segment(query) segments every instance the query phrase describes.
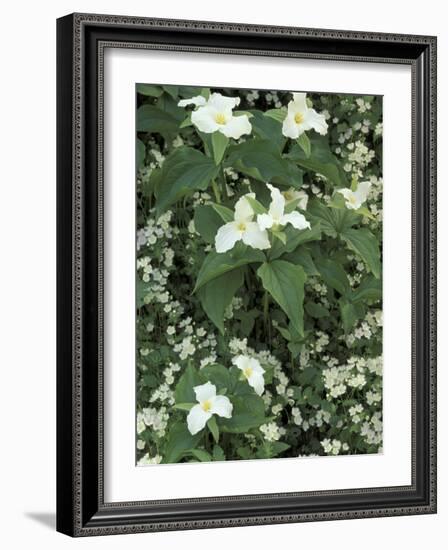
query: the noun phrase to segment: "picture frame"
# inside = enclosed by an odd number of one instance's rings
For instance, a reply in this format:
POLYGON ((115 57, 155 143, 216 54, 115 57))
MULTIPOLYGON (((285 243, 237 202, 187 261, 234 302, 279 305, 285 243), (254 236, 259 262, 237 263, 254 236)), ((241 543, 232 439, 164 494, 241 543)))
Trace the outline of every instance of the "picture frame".
POLYGON ((57 316, 57 530, 72 537, 185 529, 193 529, 436 513, 436 37, 425 36, 172 20, 89 14, 73 14, 57 20, 57 231, 57 291, 58 295, 57 316), (104 349, 104 53, 108 47, 135 50, 146 48, 169 52, 173 57, 178 52, 201 52, 224 56, 231 54, 264 57, 401 65, 410 66, 412 77, 412 111, 409 115, 412 126, 412 218, 411 327, 412 353, 410 358, 412 378, 410 401, 412 410, 411 481, 409 485, 252 494, 155 500, 148 494, 144 500, 107 502, 104 497, 104 406, 105 400, 104 349))

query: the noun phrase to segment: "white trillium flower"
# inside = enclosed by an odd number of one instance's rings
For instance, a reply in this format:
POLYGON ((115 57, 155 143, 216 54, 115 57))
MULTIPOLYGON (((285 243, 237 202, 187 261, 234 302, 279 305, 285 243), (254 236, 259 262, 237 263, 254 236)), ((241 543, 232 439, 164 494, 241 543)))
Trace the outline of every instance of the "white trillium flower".
POLYGON ((305 191, 301 190, 297 190, 292 187, 282 193, 285 198, 285 204, 287 205, 294 201, 298 200, 297 206, 302 210, 306 210, 308 201, 308 195, 305 191))
POLYGON ((235 205, 234 221, 228 223, 219 228, 215 238, 215 245, 217 253, 223 253, 233 248, 236 243, 241 240, 244 244, 251 246, 253 248, 262 250, 270 247, 269 237, 266 231, 260 228, 257 222, 253 221, 254 212, 246 197, 256 198, 254 193, 250 193, 240 198, 235 205))
POLYGON ((343 195, 345 199, 345 204, 348 209, 358 210, 366 200, 369 193, 371 182, 360 182, 355 192, 348 188, 340 189, 336 190, 343 195))
POLYGON ((242 372, 248 383, 255 391, 260 397, 264 391, 264 379, 263 375, 265 370, 260 364, 258 360, 244 355, 240 355, 232 359, 232 363, 239 368, 242 372))
POLYGON ((264 230, 270 228, 274 230, 289 223, 297 229, 302 230, 310 227, 310 224, 302 214, 296 211, 286 214, 284 212, 286 199, 278 189, 267 183, 268 188, 271 190, 271 202, 268 213, 261 214, 257 216, 257 222, 260 229, 264 230))
POLYGON ((233 98, 224 96, 218 93, 212 93, 207 101, 201 96, 196 96, 190 99, 181 100, 177 105, 184 107, 192 103, 198 108, 191 113, 191 121, 199 130, 205 133, 212 133, 219 131, 227 137, 237 139, 246 134, 251 134, 252 128, 248 116, 244 114, 238 116, 234 116, 232 111, 240 102, 240 98, 233 98))
POLYGON ((283 135, 292 139, 297 139, 300 135, 306 131, 313 129, 320 134, 324 136, 327 132, 328 128, 324 115, 318 113, 313 109, 308 107, 306 101, 306 93, 293 93, 293 100, 288 103, 288 110, 287 115, 283 123, 282 131, 283 135))
POLYGON ((189 432, 194 435, 203 429, 208 421, 214 414, 226 418, 231 418, 232 414, 233 406, 228 397, 224 396, 216 395, 216 386, 208 382, 204 384, 193 388, 195 393, 198 404, 193 406, 187 417, 187 424, 189 432))

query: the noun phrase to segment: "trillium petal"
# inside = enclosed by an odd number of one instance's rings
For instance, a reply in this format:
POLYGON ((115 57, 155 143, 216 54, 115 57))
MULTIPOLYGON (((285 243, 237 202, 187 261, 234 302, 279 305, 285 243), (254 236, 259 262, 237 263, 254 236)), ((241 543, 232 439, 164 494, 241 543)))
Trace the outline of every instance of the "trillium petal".
POLYGON ((232 415, 233 406, 228 397, 224 396, 217 396, 212 400, 212 405, 210 411, 212 414, 216 414, 219 416, 226 418, 230 418, 232 415))
POLYGON ((253 217, 254 212, 250 204, 246 199, 247 195, 248 196, 255 199, 255 193, 248 193, 243 196, 236 202, 235 207, 235 213, 234 215, 235 221, 241 222, 246 221, 251 221, 253 217))
POLYGON ((295 211, 285 215, 281 217, 281 225, 285 225, 289 223, 295 228, 301 230, 305 229, 310 228, 310 224, 302 214, 296 211, 295 211))
POLYGON ((179 101, 178 104, 179 107, 185 107, 191 104, 195 105, 196 107, 203 106, 207 103, 207 101, 203 96, 199 95, 193 97, 189 99, 184 99, 179 101))
POLYGON ((209 99, 208 104, 214 107, 219 111, 230 110, 234 108, 240 104, 240 98, 238 97, 234 98, 225 96, 219 93, 212 93, 209 99))
POLYGON ((295 112, 299 112, 303 113, 307 108, 306 99, 306 93, 302 92, 296 92, 294 93, 293 94, 293 101, 289 103, 288 107, 288 109, 290 104, 292 110, 293 108, 295 112))
POLYGON ((257 216, 257 222, 260 229, 263 230, 267 229, 272 227, 274 221, 271 215, 265 213, 257 216))
POLYGON ((260 397, 263 394, 264 390, 264 378, 262 373, 258 372, 254 372, 248 379, 249 384, 260 397))
POLYGON ((270 248, 270 244, 268 235, 266 230, 261 230, 257 222, 246 222, 246 228, 242 235, 242 239, 245 244, 250 246, 253 248, 262 250, 270 248))
POLYGON ((233 248, 237 241, 241 240, 242 236, 242 232, 237 229, 237 222, 230 222, 220 227, 215 237, 215 248, 218 253, 223 253, 233 248))
POLYGON ((328 125, 323 114, 319 114, 313 109, 308 109, 306 113, 304 123, 310 127, 305 129, 314 129, 318 133, 322 135, 326 134, 328 130, 328 125))
POLYGON ((207 104, 206 106, 200 107, 195 111, 191 112, 191 120, 194 125, 201 131, 205 133, 212 133, 218 130, 221 126, 215 121, 216 113, 215 109, 207 104))
POLYGON ((294 113, 289 113, 286 117, 283 122, 282 130, 282 134, 286 137, 293 139, 297 139, 303 131, 299 132, 299 128, 294 119, 294 113))
POLYGON ((201 403, 208 400, 213 399, 216 395, 216 386, 209 382, 206 383, 193 388, 197 399, 201 403))
POLYGON ((354 193, 359 203, 361 204, 365 202, 368 196, 370 190, 371 184, 372 183, 365 181, 367 182, 360 182, 358 185, 357 189, 354 193))
POLYGON ((267 186, 271 192, 271 203, 269 207, 269 214, 274 220, 278 220, 283 216, 285 205, 285 198, 280 191, 280 190, 268 183, 267 186))
POLYGON ((265 369, 263 368, 258 360, 254 358, 250 358, 249 361, 249 365, 253 372, 257 373, 262 374, 265 372, 265 369))
POLYGON ((250 134, 252 130, 252 126, 247 115, 242 115, 238 116, 232 116, 228 122, 224 125, 220 127, 220 132, 224 134, 227 137, 237 139, 246 134, 250 134))
POLYGON ((187 426, 190 433, 194 435, 200 431, 204 428, 207 422, 212 416, 211 412, 207 412, 203 410, 202 406, 199 404, 192 407, 187 417, 187 426))
POLYGON ((360 208, 361 204, 358 198, 352 190, 347 188, 342 188, 344 189, 338 189, 337 192, 341 193, 344 197, 346 201, 345 205, 347 209, 356 209, 360 208))
POLYGON ((250 366, 250 359, 248 356, 242 355, 238 355, 232 359, 232 363, 240 369, 243 370, 248 367, 250 366))

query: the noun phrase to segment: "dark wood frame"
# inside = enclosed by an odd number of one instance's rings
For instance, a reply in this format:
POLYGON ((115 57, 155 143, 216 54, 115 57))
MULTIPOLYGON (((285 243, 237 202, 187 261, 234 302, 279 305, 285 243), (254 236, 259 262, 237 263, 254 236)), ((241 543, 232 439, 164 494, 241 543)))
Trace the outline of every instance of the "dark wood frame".
POLYGON ((57 21, 57 138, 58 321, 57 384, 57 530, 72 536, 79 536, 291 522, 430 513, 436 512, 436 262, 436 188, 436 38, 432 37, 203 22, 151 19, 74 13, 57 21), (413 199, 412 318, 413 370, 412 399, 412 485, 403 487, 256 495, 145 502, 105 503, 103 495, 102 392, 102 322, 103 201, 102 156, 103 152, 102 113, 103 51, 105 47, 168 49, 172 51, 192 51, 372 62, 409 64, 412 68, 412 112, 413 124, 412 183, 413 199))

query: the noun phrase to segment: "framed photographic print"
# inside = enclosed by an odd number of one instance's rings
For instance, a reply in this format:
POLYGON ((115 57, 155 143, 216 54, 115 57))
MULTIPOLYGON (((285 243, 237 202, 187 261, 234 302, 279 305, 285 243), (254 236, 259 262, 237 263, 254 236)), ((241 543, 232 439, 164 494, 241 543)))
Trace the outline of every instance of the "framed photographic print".
POLYGON ((79 14, 58 19, 58 531, 77 536, 430 513, 436 512, 435 363, 436 38, 431 37, 79 14))

